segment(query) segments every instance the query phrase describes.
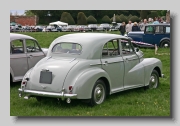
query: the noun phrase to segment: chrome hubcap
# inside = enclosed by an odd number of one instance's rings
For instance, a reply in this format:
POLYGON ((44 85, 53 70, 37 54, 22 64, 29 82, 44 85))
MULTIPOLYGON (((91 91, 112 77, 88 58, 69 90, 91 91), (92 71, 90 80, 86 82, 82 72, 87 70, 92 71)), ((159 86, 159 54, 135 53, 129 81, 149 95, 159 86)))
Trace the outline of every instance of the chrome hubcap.
POLYGON ((152 88, 156 88, 157 86, 157 77, 154 73, 152 76, 151 74, 149 86, 152 90, 152 88))
POLYGON ((98 84, 95 89, 94 94, 94 99, 97 104, 101 104, 103 101, 105 94, 104 95, 105 90, 104 92, 104 87, 100 84, 98 84))

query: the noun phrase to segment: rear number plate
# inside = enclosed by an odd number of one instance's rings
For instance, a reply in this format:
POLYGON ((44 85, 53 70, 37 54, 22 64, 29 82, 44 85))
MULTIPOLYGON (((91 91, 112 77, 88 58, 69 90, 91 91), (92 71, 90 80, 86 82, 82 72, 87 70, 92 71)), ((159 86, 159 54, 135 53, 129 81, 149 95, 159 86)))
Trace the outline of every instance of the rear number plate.
POLYGON ((39 79, 40 83, 51 84, 52 82, 52 72, 46 71, 41 71, 40 76, 40 81, 39 79))

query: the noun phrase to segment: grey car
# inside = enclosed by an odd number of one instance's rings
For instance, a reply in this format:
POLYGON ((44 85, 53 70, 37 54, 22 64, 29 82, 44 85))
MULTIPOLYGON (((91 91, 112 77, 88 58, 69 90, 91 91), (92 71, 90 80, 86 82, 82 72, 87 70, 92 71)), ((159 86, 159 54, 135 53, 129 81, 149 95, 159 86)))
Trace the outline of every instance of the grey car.
POLYGON ((10 78, 11 82, 14 82, 21 81, 26 72, 35 65, 38 61, 46 56, 48 49, 46 48, 41 48, 38 43, 37 40, 32 37, 26 35, 13 33, 10 33, 10 78))
POLYGON ((22 81, 21 86, 18 90, 19 92, 19 97, 24 96, 24 99, 28 99, 34 96, 39 101, 44 97, 52 97, 64 100, 65 98, 67 103, 71 103, 71 99, 78 99, 85 100, 92 106, 103 103, 107 95, 108 95, 130 89, 142 87, 146 87, 150 89, 158 88, 159 82, 159 77, 163 77, 162 70, 162 63, 159 59, 155 58, 143 58, 143 52, 138 49, 139 48, 134 48, 129 38, 120 35, 104 33, 75 33, 58 37, 51 44, 47 56, 41 60, 31 69, 26 73, 22 81))

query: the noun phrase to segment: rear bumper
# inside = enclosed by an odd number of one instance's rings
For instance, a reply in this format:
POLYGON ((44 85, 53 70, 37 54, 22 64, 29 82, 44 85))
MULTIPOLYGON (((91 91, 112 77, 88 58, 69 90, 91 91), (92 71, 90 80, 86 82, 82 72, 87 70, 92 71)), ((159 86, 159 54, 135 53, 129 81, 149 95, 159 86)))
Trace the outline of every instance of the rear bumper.
POLYGON ((27 95, 23 98, 26 99, 28 99, 32 96, 41 96, 46 97, 61 98, 63 101, 65 98, 76 99, 77 98, 77 94, 66 94, 65 95, 64 90, 60 93, 46 92, 40 91, 28 90, 20 88, 18 89, 19 93, 19 97, 21 97, 25 95, 27 95))

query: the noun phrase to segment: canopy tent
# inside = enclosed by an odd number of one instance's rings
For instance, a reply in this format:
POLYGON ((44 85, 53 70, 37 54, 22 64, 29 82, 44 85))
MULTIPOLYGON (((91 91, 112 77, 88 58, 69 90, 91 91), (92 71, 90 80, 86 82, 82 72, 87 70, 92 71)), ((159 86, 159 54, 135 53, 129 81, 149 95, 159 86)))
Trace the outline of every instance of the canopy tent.
POLYGON ((59 21, 57 21, 55 22, 49 23, 49 25, 54 25, 63 26, 67 26, 69 24, 67 23, 59 21))

